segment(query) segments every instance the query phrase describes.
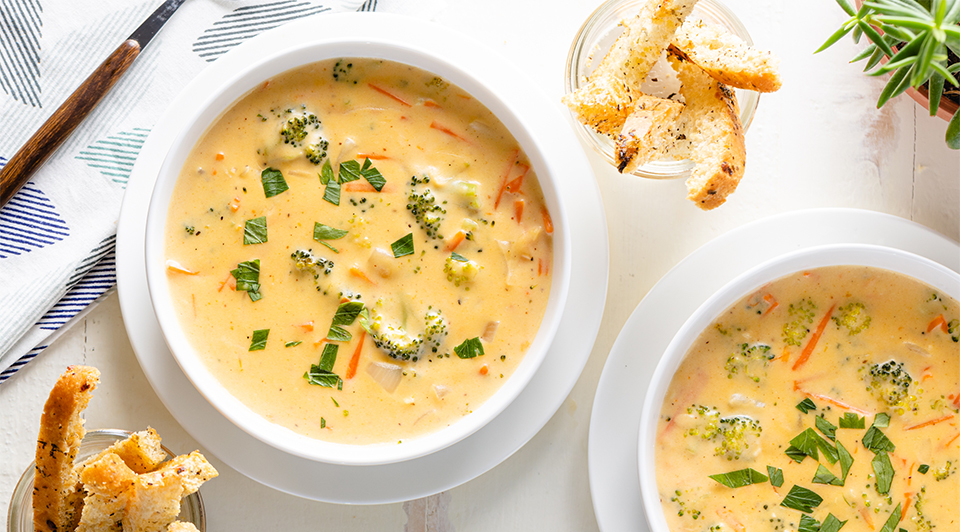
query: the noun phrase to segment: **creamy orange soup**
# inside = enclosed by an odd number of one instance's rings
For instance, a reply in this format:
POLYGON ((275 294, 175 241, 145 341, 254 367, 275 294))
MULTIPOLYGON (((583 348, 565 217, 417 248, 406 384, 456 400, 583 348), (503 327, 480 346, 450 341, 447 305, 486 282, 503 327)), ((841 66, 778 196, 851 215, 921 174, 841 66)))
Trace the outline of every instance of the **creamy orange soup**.
POLYGON ((732 306, 700 336, 674 377, 661 410, 656 442, 657 478, 662 508, 673 531, 836 531, 842 522, 844 531, 957 531, 960 527, 960 308, 958 302, 915 280, 885 270, 863 267, 832 267, 810 270, 778 280, 732 306))
POLYGON ((308 65, 270 79, 233 105, 203 136, 183 166, 169 209, 166 237, 167 271, 181 323, 209 369, 234 396, 267 419, 313 438, 352 444, 395 442, 447 427, 487 400, 513 374, 538 330, 550 292, 553 228, 538 181, 518 143, 490 111, 465 91, 428 72, 402 64, 368 59, 341 59, 308 65))

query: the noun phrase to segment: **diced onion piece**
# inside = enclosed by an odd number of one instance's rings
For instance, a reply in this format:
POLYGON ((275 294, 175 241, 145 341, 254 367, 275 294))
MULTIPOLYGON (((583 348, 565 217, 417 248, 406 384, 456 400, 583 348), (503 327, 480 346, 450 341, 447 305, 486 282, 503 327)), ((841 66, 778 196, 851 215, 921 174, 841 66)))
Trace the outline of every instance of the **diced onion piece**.
POLYGON ((494 340, 500 321, 491 321, 487 323, 487 324, 480 338, 486 343, 490 343, 494 340))
POLYGON ((178 273, 181 273, 189 275, 197 275, 199 272, 190 270, 182 265, 178 262, 169 258, 165 263, 167 270, 178 273))
POLYGON ((335 167, 339 168, 340 163, 350 158, 347 155, 352 153, 358 144, 351 138, 347 137, 343 142, 339 153, 336 162, 335 167))
POLYGON ((407 397, 405 398, 404 399, 404 403, 408 405, 415 405, 415 401, 414 397, 407 397))
POLYGON ((450 393, 451 389, 445 385, 439 384, 434 384, 433 387, 435 393, 438 399, 443 399, 443 397, 450 393))
POLYGON ((395 271, 397 262, 391 253, 379 247, 374 249, 367 261, 368 266, 378 273, 378 275, 383 278, 389 278, 395 271))
POLYGON ((402 377, 402 370, 401 366, 393 364, 381 362, 372 362, 367 366, 366 371, 383 389, 389 393, 393 393, 399 384, 402 377))

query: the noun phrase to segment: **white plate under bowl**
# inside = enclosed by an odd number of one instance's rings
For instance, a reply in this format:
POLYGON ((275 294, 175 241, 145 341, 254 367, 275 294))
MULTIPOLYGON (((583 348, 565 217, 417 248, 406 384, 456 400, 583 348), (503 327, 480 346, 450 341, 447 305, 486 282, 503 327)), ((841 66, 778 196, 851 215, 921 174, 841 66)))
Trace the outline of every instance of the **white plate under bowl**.
POLYGON ((657 428, 664 399, 675 374, 703 331, 740 300, 767 284, 802 271, 829 266, 866 266, 895 272, 919 281, 955 299, 960 299, 960 274, 936 262, 909 252, 890 247, 862 244, 833 244, 803 249, 777 256, 737 276, 714 293, 690 315, 667 346, 651 378, 651 382, 643 401, 637 447, 640 489, 649 526, 653 530, 670 531, 661 503, 657 484, 656 439, 657 428))
MULTIPOLYGON (((523 74, 511 79, 524 120, 544 147, 544 154, 563 170, 557 180, 557 196, 577 202, 568 214, 571 250, 569 298, 548 356, 519 396, 497 417, 474 434, 438 452, 404 462, 375 466, 350 466, 316 462, 277 450, 239 429, 216 410, 193 387, 167 349, 148 296, 143 250, 146 213, 158 170, 174 140, 203 103, 182 92, 152 130, 133 168, 120 216, 117 246, 118 287, 121 309, 131 344, 149 382, 170 412, 198 442, 231 467, 255 480, 284 492, 315 500, 356 504, 386 503, 414 499, 449 489, 482 474, 509 457, 542 428, 566 398, 582 371, 596 338, 605 301, 608 273, 607 231, 601 198, 592 171, 558 104, 554 104, 523 74)), ((251 62, 280 52, 293 36, 314 34, 319 23, 328 32, 340 27, 325 14, 284 25, 288 39, 253 38, 218 59, 196 78, 214 87, 251 62)), ((372 20, 386 21, 384 30, 399 39, 433 39, 410 31, 416 20, 377 13, 355 14, 362 27, 352 30, 366 32, 372 20)), ((436 37, 433 47, 462 50, 459 61, 471 61, 483 54, 483 47, 472 45, 464 36, 456 35, 457 47, 436 37)))
POLYGON ((960 271, 960 245, 917 223, 892 215, 858 209, 813 209, 780 214, 739 227, 711 241, 692 253, 666 274, 647 294, 624 325, 605 363, 593 404, 588 441, 588 468, 593 505, 600 530, 604 532, 646 532, 650 530, 642 505, 638 471, 637 447, 641 408, 654 368, 674 335, 690 315, 712 294, 734 277, 764 261, 785 253, 826 244, 857 243, 880 245, 908 251, 937 262, 955 271, 960 271))
POLYGON ((465 438, 496 417, 521 393, 544 359, 557 330, 568 293, 571 257, 568 212, 577 206, 576 198, 560 198, 556 185, 569 171, 549 153, 550 143, 536 131, 538 115, 525 112, 532 89, 523 86, 521 71, 488 49, 448 29, 424 21, 358 13, 323 15, 324 31, 298 33, 287 25, 264 34, 258 40, 283 42, 282 49, 265 51, 263 47, 229 52, 243 58, 247 66, 235 70, 230 77, 215 79, 203 73, 182 90, 194 98, 202 97, 203 103, 193 112, 182 108, 177 114, 188 117, 186 128, 176 137, 160 169, 148 210, 145 243, 147 281, 153 306, 168 346, 184 372, 204 397, 226 417, 249 434, 278 449, 311 460, 346 465, 375 465, 400 462, 432 453, 465 438), (235 397, 215 376, 189 338, 175 304, 167 269, 166 234, 169 209, 184 163, 200 138, 235 102, 272 77, 307 64, 346 57, 375 58, 410 65, 439 76, 473 96, 506 126, 530 161, 554 223, 551 289, 540 327, 515 371, 492 396, 474 409, 472 413, 439 430, 403 440, 403 444, 389 443, 357 445, 329 442, 307 436, 268 420, 235 397))

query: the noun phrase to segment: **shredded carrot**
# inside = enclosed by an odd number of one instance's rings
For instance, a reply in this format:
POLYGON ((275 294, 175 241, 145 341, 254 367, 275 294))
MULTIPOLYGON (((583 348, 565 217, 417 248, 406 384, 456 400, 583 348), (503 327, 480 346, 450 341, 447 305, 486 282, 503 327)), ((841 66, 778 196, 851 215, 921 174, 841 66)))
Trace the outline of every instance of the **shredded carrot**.
POLYGON ((851 405, 826 395, 810 392, 799 387, 795 381, 794 389, 804 395, 813 399, 818 399, 829 403, 844 409, 860 413, 865 415, 872 414, 872 412, 851 405))
POLYGON ((783 361, 784 363, 789 362, 790 355, 789 348, 785 347, 782 354, 779 358, 779 360, 783 361))
POLYGON ((235 279, 232 275, 228 273, 227 277, 221 282, 217 292, 221 292, 225 286, 229 285, 231 289, 235 291, 235 279))
POLYGON ((721 519, 732 528, 738 532, 746 532, 746 527, 739 520, 733 512, 725 508, 719 508, 716 512, 721 519))
MULTIPOLYGON (((365 181, 358 181, 352 181, 341 185, 343 191, 352 192, 378 192, 371 184, 365 181)), ((383 193, 388 193, 392 191, 391 183, 386 183, 379 192, 383 193)))
POLYGON ((362 330, 359 337, 357 346, 350 361, 344 378, 348 380, 355 376, 366 335, 366 331, 362 330))
POLYGON ((826 313, 819 323, 817 328, 802 351, 800 356, 794 364, 792 370, 797 370, 806 363, 813 352, 829 321, 836 304, 834 304, 826 313))
POLYGON ((356 159, 360 160, 360 159, 383 160, 388 160, 392 158, 388 155, 384 154, 370 153, 357 153, 356 159))
POLYGON ((543 271, 543 263, 542 259, 538 259, 538 276, 541 276, 543 271))
POLYGON ((239 197, 235 197, 232 203, 229 204, 229 208, 230 208, 232 212, 237 212, 239 209, 240 198, 239 197))
POLYGON ((943 315, 941 314, 935 318, 931 321, 927 328, 927 333, 931 333, 933 330, 939 326, 944 333, 948 333, 949 331, 948 325, 943 315))
POLYGON ((908 487, 910 485, 911 485, 912 481, 912 477, 913 471, 916 466, 916 462, 913 462, 910 467, 909 471, 906 477, 908 487))
POLYGON ((221 161, 224 160, 225 157, 223 153, 221 152, 220 152, 216 154, 215 158, 217 161, 221 161))
POLYGON ((553 224, 549 212, 546 207, 542 207, 541 213, 543 220, 544 229, 547 234, 552 234, 554 230, 553 224))
POLYGON ((314 322, 312 321, 308 321, 297 325, 305 331, 309 332, 314 330, 314 322))
POLYGON ((408 107, 412 106, 407 101, 383 88, 368 82, 368 86, 374 90, 398 102, 404 106, 408 107))
POLYGON ((485 363, 480 369, 479 372, 482 375, 487 375, 489 370, 488 371, 488 367, 485 363))
POLYGON ((377 285, 377 283, 371 279, 361 270, 358 267, 354 266, 350 268, 350 274, 354 276, 364 280, 374 285, 377 285))
POLYGON ((442 125, 435 121, 432 121, 429 127, 440 131, 451 136, 469 144, 471 143, 468 139, 458 134, 447 127, 442 125))
POLYGON ((905 517, 908 511, 912 502, 912 493, 908 492, 904 492, 905 502, 902 511, 900 521, 901 523, 905 517))
POLYGON ((437 108, 441 108, 441 106, 435 101, 431 99, 425 99, 422 104, 426 107, 437 108))
POLYGON ((522 217, 524 208, 524 199, 518 199, 514 201, 515 216, 517 223, 521 222, 522 217))
POLYGON ((959 439, 960 439, 960 432, 958 432, 958 433, 945 443, 943 446, 944 449, 949 448, 951 444, 959 439))
POLYGON ((859 512, 862 517, 867 524, 871 529, 875 529, 874 528, 873 520, 869 508, 865 507, 861 507, 859 512))
POLYGON ((767 315, 779 306, 779 302, 772 296, 773 295, 768 293, 763 296, 763 299, 769 306, 763 314, 763 315, 767 315))
POLYGON ((959 407, 960 407, 960 392, 958 392, 952 402, 954 406, 959 407))
POLYGON ((513 168, 517 161, 519 156, 519 148, 514 150, 509 162, 504 171, 502 183, 495 202, 495 209, 498 208, 500 202, 503 194, 509 182, 508 180, 513 168))
POLYGON ((212 171, 212 175, 216 176, 218 172, 216 171, 218 170, 214 169, 212 171))
POLYGON ((520 175, 516 178, 509 182, 506 186, 506 191, 512 193, 517 194, 522 186, 525 175, 529 172, 529 166, 525 165, 520 165, 521 171, 520 175))
POLYGON ((931 426, 942 422, 947 421, 955 417, 955 414, 950 414, 941 417, 925 421, 918 424, 913 425, 905 427, 903 430, 907 431, 922 428, 927 426, 931 426))
POLYGON ((446 251, 453 251, 465 240, 466 234, 464 231, 458 231, 450 240, 446 245, 446 251))

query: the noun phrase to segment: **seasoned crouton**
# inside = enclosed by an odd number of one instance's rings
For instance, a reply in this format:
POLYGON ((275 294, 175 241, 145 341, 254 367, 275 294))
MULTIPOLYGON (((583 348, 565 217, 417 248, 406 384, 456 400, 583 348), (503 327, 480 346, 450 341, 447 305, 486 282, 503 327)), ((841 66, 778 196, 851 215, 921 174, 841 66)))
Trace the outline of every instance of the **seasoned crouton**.
POLYGON ((97 460, 108 454, 117 455, 131 469, 138 474, 154 471, 168 455, 161 447, 161 439, 155 430, 149 427, 145 430, 131 434, 129 437, 115 443, 94 456, 77 465, 78 470, 82 469, 87 463, 97 460))
POLYGON ((158 471, 139 475, 128 493, 128 500, 125 507, 122 520, 122 531, 127 532, 163 532, 176 518, 180 512, 180 504, 184 491, 183 483, 179 477, 171 472, 158 471))
POLYGON ((95 460, 86 462, 80 473, 80 480, 86 493, 79 524, 75 532, 119 532, 129 491, 136 482, 137 474, 116 454, 106 454, 95 460))
POLYGON ((562 100, 576 115, 579 121, 606 136, 613 137, 619 133, 634 107, 633 91, 622 81, 613 77, 601 78, 595 77, 585 85, 576 91, 565 95, 562 100))
POLYGON ((780 88, 779 59, 770 52, 751 47, 735 35, 716 25, 697 20, 687 20, 682 24, 672 41, 671 52, 696 64, 712 77, 728 86, 761 92, 774 92, 780 88))
POLYGON ((203 483, 217 476, 218 472, 205 458, 200 452, 195 451, 188 454, 177 456, 165 463, 156 471, 164 474, 169 473, 178 476, 182 482, 184 489, 184 496, 191 494, 197 491, 203 483))

